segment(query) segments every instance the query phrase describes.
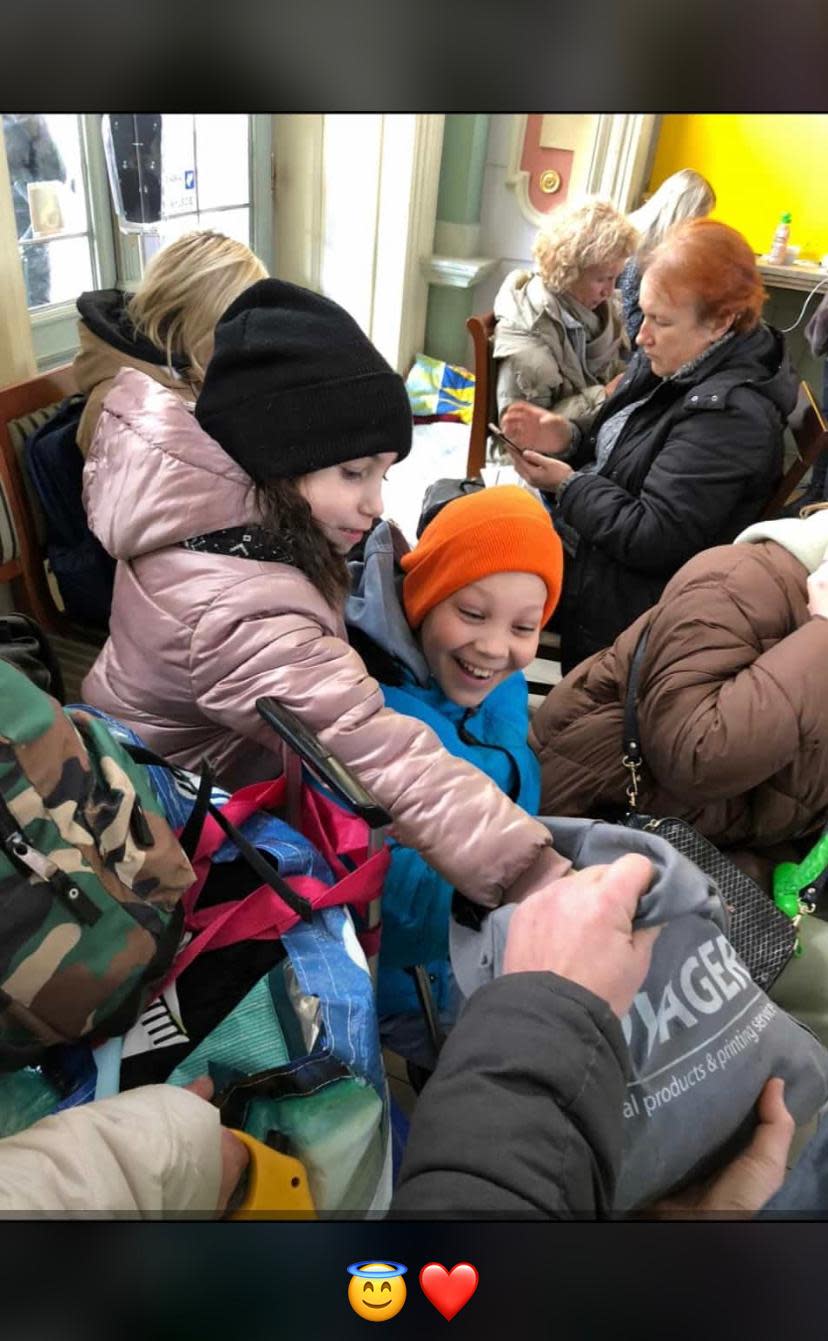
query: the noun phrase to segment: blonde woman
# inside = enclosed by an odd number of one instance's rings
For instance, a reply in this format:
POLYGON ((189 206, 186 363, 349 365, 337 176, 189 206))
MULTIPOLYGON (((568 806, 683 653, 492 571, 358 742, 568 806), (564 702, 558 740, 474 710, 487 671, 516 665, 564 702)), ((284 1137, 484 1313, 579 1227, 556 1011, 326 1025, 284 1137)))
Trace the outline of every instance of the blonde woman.
POLYGON ((195 401, 212 351, 214 327, 228 306, 251 284, 268 275, 263 263, 243 244, 211 230, 189 232, 166 246, 151 259, 138 289, 131 298, 118 289, 86 292, 78 299, 80 349, 73 366, 79 389, 87 398, 76 439, 84 458, 88 455, 104 398, 122 367, 134 367, 184 399, 195 401))
POLYGON ((606 385, 623 372, 628 348, 614 289, 625 263, 637 246, 638 236, 631 223, 608 202, 591 198, 572 208, 560 207, 534 242, 535 272, 516 270, 507 275, 495 299, 496 328, 493 352, 499 362, 497 388, 499 414, 515 401, 527 402, 570 419, 596 411, 606 399, 606 385))
POLYGON ((641 280, 641 259, 650 253, 663 239, 669 228, 682 221, 706 217, 716 205, 715 193, 707 180, 693 169, 683 169, 668 177, 639 209, 630 214, 629 219, 641 237, 637 253, 626 264, 619 283, 624 320, 630 343, 633 347, 643 319, 639 303, 639 292, 641 280))

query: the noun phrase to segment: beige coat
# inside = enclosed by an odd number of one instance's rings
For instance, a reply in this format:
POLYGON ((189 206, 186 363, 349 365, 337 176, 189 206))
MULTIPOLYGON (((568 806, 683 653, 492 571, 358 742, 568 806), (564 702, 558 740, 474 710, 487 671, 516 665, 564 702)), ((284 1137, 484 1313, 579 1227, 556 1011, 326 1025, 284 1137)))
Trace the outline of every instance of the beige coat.
POLYGON ((584 312, 584 320, 593 320, 600 329, 592 337, 574 314, 576 306, 563 303, 559 295, 546 288, 540 276, 517 270, 508 274, 495 299, 494 311, 497 321, 492 355, 498 361, 497 386, 498 413, 517 400, 527 401, 571 419, 592 414, 605 402, 605 384, 626 368, 621 352, 629 348, 617 298, 601 304, 594 314, 584 312))
POLYGON ((102 1101, 76 1107, 44 1119, 19 1134, 0 1140, 0 1215, 21 1212, 44 1214, 125 1214, 148 1219, 177 1214, 210 1215, 217 1209, 222 1167, 219 1109, 184 1089, 168 1085, 141 1087, 102 1101))
POLYGON ((73 371, 79 391, 88 398, 77 431, 76 440, 83 456, 88 456, 104 399, 120 369, 130 367, 150 377, 185 401, 193 401, 193 388, 163 364, 155 364, 132 357, 108 343, 89 329, 84 321, 78 321, 79 349, 73 364, 73 371))

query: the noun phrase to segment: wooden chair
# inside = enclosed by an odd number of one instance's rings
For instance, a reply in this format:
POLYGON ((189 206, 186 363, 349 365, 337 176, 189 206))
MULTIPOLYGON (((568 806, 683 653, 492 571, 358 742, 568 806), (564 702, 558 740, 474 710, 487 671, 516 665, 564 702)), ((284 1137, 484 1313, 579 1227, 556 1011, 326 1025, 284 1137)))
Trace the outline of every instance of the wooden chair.
MULTIPOLYGON (((496 374, 492 352, 492 342, 496 323, 493 311, 480 316, 471 315, 465 324, 471 335, 474 349, 475 395, 466 471, 467 477, 473 477, 479 474, 486 462, 486 449, 489 436, 488 423, 498 421, 496 394, 496 374)), ((529 689, 531 710, 537 708, 549 690, 560 678, 560 639, 558 634, 544 630, 541 635, 537 656, 525 671, 529 689)))
POLYGON ((797 404, 787 424, 795 446, 795 459, 784 474, 776 491, 762 514, 762 520, 777 517, 788 502, 807 471, 813 466, 822 452, 828 450, 828 426, 808 384, 802 380, 797 404))
POLYGON ((478 475, 485 464, 487 443, 489 435, 488 422, 497 422, 496 390, 496 380, 492 354, 492 340, 496 324, 493 311, 481 316, 472 315, 467 319, 466 326, 472 338, 474 350, 475 393, 466 472, 468 478, 478 475))
POLYGON ((71 622, 63 612, 56 589, 50 587, 46 554, 46 527, 39 501, 27 478, 24 465, 25 438, 49 419, 62 400, 78 391, 70 366, 66 366, 0 390, 0 583, 10 586, 13 606, 32 617, 47 631, 64 672, 69 701, 79 697, 79 685, 103 641, 103 634, 71 622))

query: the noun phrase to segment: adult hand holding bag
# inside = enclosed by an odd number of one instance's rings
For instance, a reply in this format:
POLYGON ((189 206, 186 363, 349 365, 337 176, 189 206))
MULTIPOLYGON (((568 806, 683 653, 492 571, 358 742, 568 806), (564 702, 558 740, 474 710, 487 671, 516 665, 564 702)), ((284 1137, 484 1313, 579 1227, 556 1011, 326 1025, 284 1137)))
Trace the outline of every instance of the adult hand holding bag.
MULTIPOLYGON (((785 1081, 785 1103, 798 1125, 809 1120, 828 1097, 828 1053, 811 1034, 772 1002, 752 978, 728 938, 729 915, 715 882, 658 835, 591 820, 559 818, 541 821, 550 829, 556 849, 578 868, 610 862, 627 853, 639 852, 656 868, 652 884, 640 901, 635 927, 661 925, 646 978, 621 1026, 630 1052, 631 1071, 623 1107, 624 1153, 616 1194, 616 1209, 628 1211, 648 1204, 722 1166, 747 1139, 755 1123, 755 1102, 767 1079, 777 1075, 785 1081)), ((479 931, 451 922, 450 947, 453 972, 465 997, 501 972, 506 933, 514 906, 504 906, 490 913, 479 931)))

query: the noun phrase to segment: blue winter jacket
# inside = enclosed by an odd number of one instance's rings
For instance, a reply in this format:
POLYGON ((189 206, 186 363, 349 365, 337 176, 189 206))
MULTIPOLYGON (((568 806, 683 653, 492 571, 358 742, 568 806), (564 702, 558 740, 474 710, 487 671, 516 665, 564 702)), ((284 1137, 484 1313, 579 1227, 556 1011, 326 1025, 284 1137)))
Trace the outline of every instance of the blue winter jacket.
MULTIPOLYGON (((424 687, 411 680, 399 687, 381 685, 388 706, 398 712, 425 721, 439 737, 446 749, 476 765, 531 814, 537 814, 540 797, 540 777, 538 761, 528 744, 528 687, 523 673, 517 672, 498 685, 477 709, 463 709, 448 699, 432 677, 424 687)), ((380 1015, 420 1009, 412 978, 404 971, 408 965, 426 964, 432 981, 432 990, 439 1010, 447 1005, 448 971, 448 931, 453 889, 415 850, 393 843, 391 863, 384 887, 382 906, 383 927, 379 965, 378 1006, 380 1015)))
MULTIPOLYGON (((386 653, 403 683, 391 684, 359 643, 360 650, 381 683, 387 707, 430 725, 448 751, 474 764, 532 815, 537 814, 540 797, 539 763, 528 744, 528 690, 524 674, 517 672, 498 685, 476 710, 463 708, 449 700, 431 675, 405 620, 398 594, 399 578, 395 562, 407 546, 399 532, 385 522, 368 539, 363 562, 351 565, 354 589, 345 611, 353 641, 356 628, 386 653)), ((378 1014, 388 1015, 420 1009, 412 977, 404 971, 408 966, 427 965, 434 997, 440 1011, 446 1006, 449 980, 448 935, 453 889, 415 850, 392 842, 391 863, 383 891, 378 990, 378 1014)), ((457 815, 458 829, 463 826, 463 813, 457 815)))

